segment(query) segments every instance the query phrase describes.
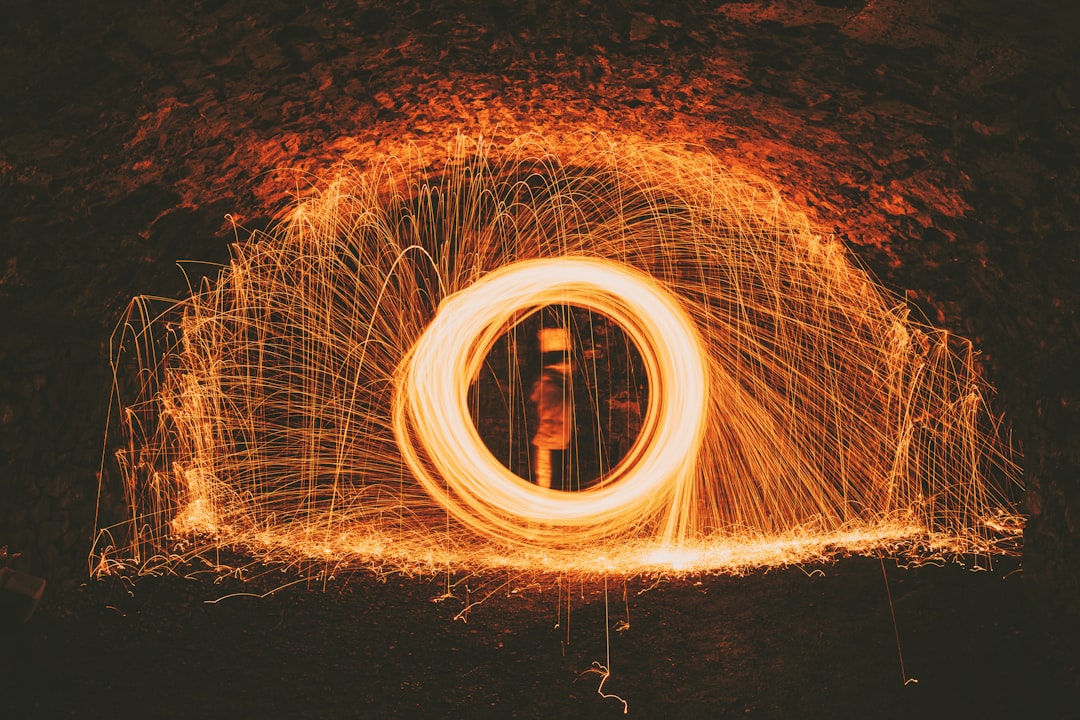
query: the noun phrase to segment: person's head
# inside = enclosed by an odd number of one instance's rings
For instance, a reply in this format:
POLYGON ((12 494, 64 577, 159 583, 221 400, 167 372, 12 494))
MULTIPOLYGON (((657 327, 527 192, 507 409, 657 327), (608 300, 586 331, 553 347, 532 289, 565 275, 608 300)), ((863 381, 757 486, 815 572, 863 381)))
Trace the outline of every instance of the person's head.
POLYGON ((571 340, 569 331, 561 327, 545 327, 538 330, 538 336, 541 354, 554 353, 554 352, 569 353, 571 346, 571 340))
POLYGON ((547 370, 552 370, 568 374, 571 369, 572 358, 570 333, 567 329, 560 327, 547 327, 539 330, 538 335, 542 366, 547 370))

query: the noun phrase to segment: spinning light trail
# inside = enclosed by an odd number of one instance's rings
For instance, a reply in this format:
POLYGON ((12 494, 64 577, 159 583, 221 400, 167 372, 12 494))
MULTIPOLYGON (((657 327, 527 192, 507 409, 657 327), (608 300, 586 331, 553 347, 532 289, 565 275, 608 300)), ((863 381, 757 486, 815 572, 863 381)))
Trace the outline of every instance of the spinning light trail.
POLYGON ((878 287, 835 240, 820 235, 767 184, 726 171, 700 152, 580 138, 555 144, 530 135, 498 146, 459 138, 446 156, 432 163, 414 147, 346 172, 294 208, 275 230, 235 246, 231 264, 185 299, 158 312, 150 299, 136 299, 117 337, 117 384, 124 446, 116 453, 126 516, 101 525, 93 558, 99 569, 148 565, 227 544, 264 556, 375 565, 408 571, 437 565, 585 571, 724 570, 800 561, 834 552, 879 550, 916 555, 990 552, 1019 535, 1021 521, 1006 499, 1019 473, 986 405, 969 343, 911 319, 903 302, 878 287), (539 371, 538 349, 529 331, 555 313, 572 329, 578 434, 570 453, 576 490, 539 488, 520 459, 532 427, 527 386, 539 371))
POLYGON ((668 544, 685 530, 686 495, 691 487, 706 421, 708 381, 704 349, 691 319, 657 284, 625 267, 593 258, 567 257, 519 262, 493 272, 446 301, 410 356, 399 396, 403 407, 394 420, 408 466, 433 498, 443 497, 453 516, 483 535, 545 544, 602 540, 611 533, 633 532, 641 522, 655 515, 666 516, 662 539, 668 544), (469 388, 480 374, 488 351, 521 309, 574 302, 601 312, 627 331, 630 339, 642 350, 652 398, 639 436, 623 462, 605 477, 601 486, 573 493, 545 490, 515 475, 486 449, 468 412, 469 388), (424 447, 435 472, 430 472, 413 448, 414 437, 424 447))

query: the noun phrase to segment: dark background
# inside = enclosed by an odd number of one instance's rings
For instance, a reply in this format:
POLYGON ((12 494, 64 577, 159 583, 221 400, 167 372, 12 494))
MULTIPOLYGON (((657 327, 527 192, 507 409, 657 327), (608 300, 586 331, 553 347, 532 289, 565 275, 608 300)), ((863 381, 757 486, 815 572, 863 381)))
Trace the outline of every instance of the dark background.
POLYGON ((1073 645, 1080 594, 1080 387, 1074 359, 1078 337, 1078 14, 1071 2, 790 0, 786 2, 402 2, 27 2, 8 0, 0 26, 0 540, 16 567, 49 580, 45 602, 29 622, 3 628, 0 705, 35 716, 571 717, 621 714, 621 703, 600 697, 589 663, 612 661, 607 690, 625 697, 636 716, 748 715, 782 717, 1072 716, 1080 674, 1073 645), (266 223, 329 168, 408 140, 431 144, 455 133, 567 132, 577 129, 704 145, 723 161, 759 173, 847 243, 855 257, 931 321, 976 341, 985 377, 999 389, 994 402, 1024 453, 1026 530, 1023 555, 974 574, 959 565, 904 570, 863 557, 739 578, 614 579, 534 578, 450 578, 454 597, 431 603, 448 588, 446 577, 386 578, 358 569, 254 598, 305 575, 273 570, 245 583, 196 570, 176 576, 87 581, 109 390, 109 337, 131 295, 179 297, 186 287, 176 259, 225 261, 229 243, 266 223), (496 590, 465 622, 452 620, 469 601, 496 590))

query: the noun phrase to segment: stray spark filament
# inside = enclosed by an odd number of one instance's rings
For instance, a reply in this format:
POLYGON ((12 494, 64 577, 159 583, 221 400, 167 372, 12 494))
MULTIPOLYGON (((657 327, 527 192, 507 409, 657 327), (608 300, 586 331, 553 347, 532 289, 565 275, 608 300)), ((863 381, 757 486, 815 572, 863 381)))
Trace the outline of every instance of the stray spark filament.
POLYGON ((992 551, 1019 536, 1022 520, 1011 504, 1020 474, 974 366, 971 343, 912 318, 904 302, 878 286, 835 239, 819 233, 767 183, 728 170, 700 151, 591 138, 552 140, 529 135, 496 145, 460 137, 435 157, 413 146, 343 171, 295 206, 275 228, 234 246, 230 264, 175 304, 136 298, 114 338, 116 400, 124 411, 112 436, 116 471, 102 471, 103 492, 123 496, 124 515, 101 522, 92 558, 97 568, 146 565, 226 545, 264 556, 376 565, 405 571, 442 565, 584 571, 725 570, 800 561, 834 552, 882 550, 940 555, 992 551), (563 485, 550 488, 530 478, 529 440, 538 423, 528 389, 545 365, 562 368, 576 423, 573 441, 562 451, 563 485), (545 323, 569 338, 555 359, 535 338, 545 323))

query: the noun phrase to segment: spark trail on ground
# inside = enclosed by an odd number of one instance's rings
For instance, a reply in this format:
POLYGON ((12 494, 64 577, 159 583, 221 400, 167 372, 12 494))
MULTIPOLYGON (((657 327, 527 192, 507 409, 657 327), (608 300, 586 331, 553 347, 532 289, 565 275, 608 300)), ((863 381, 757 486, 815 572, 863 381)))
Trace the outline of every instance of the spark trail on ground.
POLYGON ((460 137, 439 154, 409 147, 339 173, 293 207, 275 228, 234 246, 231 263, 183 300, 159 309, 152 299, 136 299, 114 339, 121 442, 112 476, 122 488, 126 517, 102 520, 92 558, 99 570, 235 546, 264 557, 322 559, 406 570, 440 566, 598 571, 727 570, 808 560, 833 553, 882 551, 937 556, 994 551, 1019 536, 1021 520, 1009 501, 1019 473, 974 367, 971 343, 912 319, 904 302, 880 288, 835 239, 819 233, 767 183, 727 170, 704 152, 591 137, 555 141, 528 136, 492 144, 460 137), (529 384, 538 369, 532 330, 555 312, 572 321, 579 427, 570 474, 589 464, 591 474, 572 489, 545 489, 528 480, 529 384))

